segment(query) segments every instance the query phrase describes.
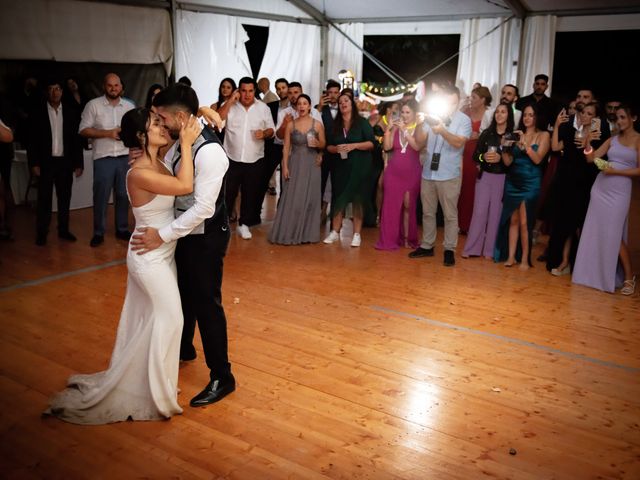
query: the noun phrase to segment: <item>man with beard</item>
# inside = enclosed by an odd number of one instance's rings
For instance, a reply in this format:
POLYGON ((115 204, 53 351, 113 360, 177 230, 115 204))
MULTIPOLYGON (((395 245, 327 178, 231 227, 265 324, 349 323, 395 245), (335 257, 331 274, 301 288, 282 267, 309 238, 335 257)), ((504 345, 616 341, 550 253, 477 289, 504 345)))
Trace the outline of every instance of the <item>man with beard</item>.
POLYGON ((611 136, 617 135, 619 133, 617 127, 617 119, 616 110, 623 104, 618 100, 609 100, 606 104, 606 112, 607 122, 609 126, 611 132, 611 136))
MULTIPOLYGON (((545 94, 548 87, 549 77, 544 74, 539 74, 534 77, 533 93, 527 96, 520 98, 516 103, 516 108, 522 112, 527 105, 535 104, 538 110, 537 118, 537 122, 540 128, 544 130, 551 130, 557 115, 560 110, 556 102, 545 94)), ((519 126, 516 123, 516 128, 519 126)))
POLYGON ((500 98, 500 102, 497 104, 504 103, 509 104, 513 110, 514 116, 514 124, 516 128, 519 123, 521 116, 521 111, 516 108, 515 104, 520 99, 518 87, 512 84, 506 84, 501 88, 500 98))
MULTIPOLYGON (((224 178, 228 168, 229 161, 214 132, 206 126, 193 144, 194 168, 194 188, 191 194, 175 198, 175 221, 159 230, 150 227, 138 229, 131 240, 132 249, 142 254, 159 247, 162 243, 178 240, 175 255, 184 322, 180 351, 180 359, 186 361, 195 360, 196 353, 193 343, 196 321, 200 332, 206 363, 210 371, 210 381, 203 390, 189 401, 192 407, 204 406, 216 402, 236 389, 228 357, 227 324, 221 296, 223 262, 230 236, 225 200, 224 178)), ((176 171, 180 163, 179 137, 181 124, 186 122, 190 115, 197 115, 199 102, 195 91, 186 85, 178 83, 159 92, 153 100, 154 109, 163 122, 170 138, 170 146, 164 157, 165 164, 171 171, 176 171)))
POLYGON ((82 113, 79 129, 80 136, 93 139, 93 158, 94 162, 93 191, 93 235, 90 243, 90 247, 97 247, 104 242, 106 214, 109 196, 114 189, 116 238, 128 241, 131 235, 128 225, 128 209, 129 205, 125 183, 128 166, 128 150, 119 138, 121 120, 124 114, 136 106, 131 102, 122 98, 123 86, 117 74, 110 73, 105 76, 103 86, 105 94, 88 102, 82 113))

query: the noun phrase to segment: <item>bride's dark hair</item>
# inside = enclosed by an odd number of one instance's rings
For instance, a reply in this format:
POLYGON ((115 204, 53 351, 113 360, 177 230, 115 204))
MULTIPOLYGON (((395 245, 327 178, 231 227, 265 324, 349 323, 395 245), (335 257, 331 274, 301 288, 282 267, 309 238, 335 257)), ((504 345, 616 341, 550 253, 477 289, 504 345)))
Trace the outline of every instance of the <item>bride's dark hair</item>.
POLYGON ((150 122, 150 110, 145 108, 139 107, 129 111, 122 117, 121 126, 120 137, 126 148, 142 148, 148 154, 148 136, 147 132, 150 122))

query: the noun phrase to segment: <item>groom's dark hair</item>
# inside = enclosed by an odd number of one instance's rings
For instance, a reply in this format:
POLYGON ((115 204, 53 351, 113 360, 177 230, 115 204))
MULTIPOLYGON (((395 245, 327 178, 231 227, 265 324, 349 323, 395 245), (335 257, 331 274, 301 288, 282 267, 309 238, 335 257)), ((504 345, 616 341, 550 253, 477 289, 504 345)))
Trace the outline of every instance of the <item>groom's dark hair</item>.
POLYGON ((199 107, 199 101, 196 93, 194 89, 182 83, 177 83, 160 91, 153 99, 153 106, 160 107, 175 107, 187 111, 195 116, 197 114, 199 107))

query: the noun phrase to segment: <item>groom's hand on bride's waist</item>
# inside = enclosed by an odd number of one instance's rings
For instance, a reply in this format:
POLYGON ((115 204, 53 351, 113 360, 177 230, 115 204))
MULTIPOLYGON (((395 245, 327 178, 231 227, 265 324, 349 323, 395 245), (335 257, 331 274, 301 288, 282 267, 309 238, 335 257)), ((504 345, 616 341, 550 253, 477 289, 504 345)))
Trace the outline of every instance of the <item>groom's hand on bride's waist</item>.
POLYGON ((159 247, 163 244, 163 240, 159 235, 158 230, 152 227, 138 227, 136 230, 130 241, 132 251, 136 251, 139 256, 159 247))

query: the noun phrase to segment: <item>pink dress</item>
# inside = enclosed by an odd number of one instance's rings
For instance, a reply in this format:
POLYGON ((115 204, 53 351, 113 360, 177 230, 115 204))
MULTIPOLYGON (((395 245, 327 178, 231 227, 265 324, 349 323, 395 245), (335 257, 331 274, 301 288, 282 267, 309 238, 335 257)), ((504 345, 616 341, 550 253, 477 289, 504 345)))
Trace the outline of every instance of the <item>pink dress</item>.
POLYGON ((416 248, 419 244, 418 239, 416 213, 416 207, 420 192, 422 166, 419 159, 419 153, 409 145, 403 149, 399 139, 399 131, 395 131, 392 153, 383 177, 383 202, 380 223, 380 237, 374 248, 382 250, 395 250, 404 245, 403 218, 403 201, 405 193, 409 191, 409 220, 407 241, 412 248, 416 248))

